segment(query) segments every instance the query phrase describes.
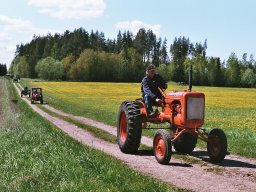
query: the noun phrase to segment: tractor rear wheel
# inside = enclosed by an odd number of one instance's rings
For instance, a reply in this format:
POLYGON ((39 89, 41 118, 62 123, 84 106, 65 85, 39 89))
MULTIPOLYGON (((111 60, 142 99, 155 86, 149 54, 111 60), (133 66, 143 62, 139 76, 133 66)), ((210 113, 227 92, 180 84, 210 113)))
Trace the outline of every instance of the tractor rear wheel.
POLYGON ((210 158, 213 163, 220 163, 225 157, 227 153, 227 139, 225 134, 223 130, 219 129, 213 129, 209 134, 208 138, 207 147, 207 152, 210 158))
POLYGON ((130 101, 124 101, 120 106, 118 116, 118 120, 117 135, 118 143, 120 150, 124 153, 133 154, 137 152, 140 145, 142 129, 142 117, 140 113, 140 109, 139 105, 134 102, 130 101))
POLYGON ((168 164, 171 158, 172 152, 171 138, 169 133, 165 130, 161 129, 159 129, 156 133, 154 137, 153 146, 154 153, 155 157, 158 162, 158 163, 166 165, 167 164, 168 164))
POLYGON ((190 154, 194 149, 197 143, 197 137, 194 135, 187 133, 183 133, 179 139, 174 143, 174 149, 175 149, 177 153, 186 154, 190 154))

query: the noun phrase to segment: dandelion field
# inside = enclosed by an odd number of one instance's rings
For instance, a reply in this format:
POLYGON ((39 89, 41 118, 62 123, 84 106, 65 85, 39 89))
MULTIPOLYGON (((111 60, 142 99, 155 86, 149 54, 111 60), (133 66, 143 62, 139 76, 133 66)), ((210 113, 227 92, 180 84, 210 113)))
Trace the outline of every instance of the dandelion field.
MULTIPOLYGON (((28 83, 31 86, 43 87, 44 100, 50 105, 62 110, 76 115, 80 115, 84 116, 113 125, 116 125, 116 119, 120 104, 126 100, 133 100, 141 97, 140 87, 140 83, 121 83, 77 82, 32 82, 26 81, 22 84, 28 83)), ((205 122, 203 127, 208 129, 217 128, 223 128, 227 135, 229 144, 229 150, 242 155, 256 157, 256 153, 254 149, 256 145, 256 89, 244 88, 228 88, 195 86, 193 89, 195 91, 204 92, 206 97, 205 122)), ((174 90, 183 90, 187 87, 178 86, 170 82, 166 91, 166 92, 174 90)))

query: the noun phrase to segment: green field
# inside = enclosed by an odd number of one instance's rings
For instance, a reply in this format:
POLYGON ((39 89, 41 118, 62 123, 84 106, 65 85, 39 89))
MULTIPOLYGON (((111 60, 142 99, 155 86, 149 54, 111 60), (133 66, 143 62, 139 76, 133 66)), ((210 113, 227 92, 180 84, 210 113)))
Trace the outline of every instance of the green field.
MULTIPOLYGON (((32 82, 28 80, 23 80, 22 85, 38 86, 43 88, 45 96, 45 101, 50 105, 72 114, 84 116, 112 125, 116 125, 117 121, 117 116, 119 105, 125 100, 133 100, 140 97, 140 83, 95 83, 73 82, 42 82, 38 81, 32 82)), ((256 152, 253 146, 256 146, 256 120, 255 116, 256 112, 256 89, 236 88, 199 87, 192 87, 196 91, 204 92, 206 96, 206 104, 205 123, 203 127, 207 129, 216 128, 223 128, 227 136, 229 145, 228 149, 230 153, 256 158, 256 152)), ((180 87, 172 83, 169 83, 169 87, 167 91, 185 89, 185 87, 180 87)), ((155 131, 149 131, 149 133, 144 133, 152 136, 155 131)), ((200 146, 204 146, 204 144, 199 144, 200 146)))
POLYGON ((70 138, 65 134, 60 131, 49 122, 45 120, 31 109, 26 103, 21 101, 10 81, 5 80, 4 87, 4 95, 1 95, 0 103, 6 112, 4 114, 4 122, 1 123, 0 130, 0 191, 118 191, 184 191, 143 175, 130 169, 120 161, 99 151, 89 148, 70 138), (10 103, 16 104, 10 109, 10 103))

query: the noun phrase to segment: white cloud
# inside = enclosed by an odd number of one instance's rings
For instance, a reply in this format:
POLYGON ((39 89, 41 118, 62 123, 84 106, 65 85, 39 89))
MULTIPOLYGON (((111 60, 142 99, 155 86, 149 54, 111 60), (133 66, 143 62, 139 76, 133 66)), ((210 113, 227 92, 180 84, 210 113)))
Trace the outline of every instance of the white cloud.
MULTIPOLYGON (((0 25, 4 26, 3 27, 3 31, 7 31, 13 34, 18 32, 20 33, 24 32, 28 32, 33 34, 48 35, 46 34, 50 32, 53 33, 61 32, 61 30, 54 29, 50 28, 39 28, 35 26, 28 20, 19 19, 15 18, 11 18, 5 15, 0 15, 0 25)), ((0 30, 0 40, 11 40, 12 38, 9 33, 1 32, 0 30)))
POLYGON ((49 28, 39 28, 35 26, 28 20, 26 20, 18 18, 11 18, 5 15, 0 15, 0 27, 1 25, 0 32, 0 63, 6 63, 9 67, 11 62, 14 57, 14 54, 16 50, 16 45, 22 43, 26 42, 31 41, 32 38, 34 34, 37 35, 44 36, 42 35, 46 35, 49 33, 53 34, 56 33, 61 33, 62 30, 58 30, 49 28))
POLYGON ((7 64, 7 68, 11 67, 10 66, 10 64, 13 58, 14 58, 14 54, 16 49, 16 46, 12 44, 7 44, 5 45, 1 45, 0 48, 0 53, 1 51, 0 58, 0 63, 5 64, 7 64))
POLYGON ((8 41, 12 40, 12 37, 7 33, 1 33, 0 31, 0 41, 8 41))
POLYGON ((160 34, 160 30, 161 26, 158 24, 151 25, 149 24, 144 23, 141 21, 136 20, 132 21, 122 21, 115 24, 115 28, 128 30, 132 32, 134 33, 132 34, 136 34, 140 28, 145 28, 143 29, 149 30, 149 29, 153 31, 154 33, 155 34, 159 36, 160 34))
POLYGON ((7 53, 12 53, 16 50, 16 46, 12 44, 5 44, 7 45, 0 46, 0 50, 3 51, 5 51, 7 53))
POLYGON ((19 19, 15 18, 11 18, 5 15, 1 15, 0 13, 0 25, 2 25, 4 30, 9 31, 14 31, 21 32, 30 31, 34 29, 34 27, 32 23, 30 21, 26 20, 19 19))
POLYGON ((39 7, 39 12, 48 14, 52 17, 58 18, 61 19, 84 19, 97 18, 102 16, 106 7, 104 0, 29 0, 27 4, 32 5, 39 7))

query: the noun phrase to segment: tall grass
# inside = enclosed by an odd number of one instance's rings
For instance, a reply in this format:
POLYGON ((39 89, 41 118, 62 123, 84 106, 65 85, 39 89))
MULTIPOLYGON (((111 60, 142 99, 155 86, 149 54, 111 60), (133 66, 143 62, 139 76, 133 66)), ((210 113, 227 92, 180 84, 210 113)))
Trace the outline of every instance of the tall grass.
POLYGON ((10 130, 11 129, 15 127, 17 123, 17 120, 18 114, 16 110, 15 104, 17 101, 17 97, 15 93, 11 88, 11 83, 10 85, 9 81, 5 81, 2 77, 0 80, 3 82, 3 86, 2 88, 3 90, 2 95, 0 99, 0 101, 2 109, 0 109, 3 117, 0 125, 1 130, 3 130, 6 128, 10 130), (10 107, 11 106, 13 107, 10 107))
MULTIPOLYGON (((20 110, 18 120, 16 126, 10 130, 6 128, 1 130, 0 135, 0 191, 182 191, 171 186, 155 180, 130 169, 120 161, 97 150, 92 149, 81 144, 73 140, 53 126, 53 125, 31 110, 26 103, 18 99, 17 105, 20 110)), ((13 86, 8 88, 13 90, 13 86)))
MULTIPOLYGON (((197 86, 192 89, 196 91, 204 92, 206 96, 206 104, 205 123, 203 127, 208 129, 217 128, 223 128, 228 137, 229 152, 233 153, 256 158, 256 152, 252 146, 256 146, 256 120, 255 116, 256 112, 256 89, 234 88, 202 87, 197 86)), ((133 100, 141 96, 139 83, 104 83, 60 82, 32 82, 26 81, 25 83, 35 86, 41 86, 43 89, 47 98, 45 100, 51 105, 64 111, 78 115, 86 116, 112 125, 116 125, 116 118, 120 104, 125 100, 133 100)), ((186 88, 184 87, 180 87, 170 82, 168 91, 175 90, 181 90, 186 88)), ((155 131, 147 131, 148 134, 152 136, 155 131)))

